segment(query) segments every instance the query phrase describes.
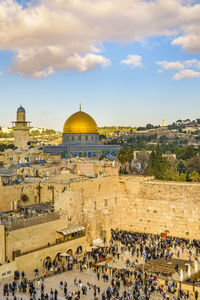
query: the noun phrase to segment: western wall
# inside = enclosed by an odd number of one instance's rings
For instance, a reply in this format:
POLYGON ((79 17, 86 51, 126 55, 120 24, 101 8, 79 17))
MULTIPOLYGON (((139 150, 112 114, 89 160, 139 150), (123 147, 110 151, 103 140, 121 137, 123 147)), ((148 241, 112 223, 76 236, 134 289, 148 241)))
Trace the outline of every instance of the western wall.
POLYGON ((170 235, 174 235, 193 238, 200 238, 199 228, 200 216, 200 184, 196 183, 183 183, 156 181, 149 177, 129 176, 109 176, 98 178, 84 178, 71 181, 67 183, 51 182, 46 182, 26 184, 22 184, 15 186, 4 186, 0 187, 0 205, 1 211, 10 210, 12 201, 18 201, 22 205, 29 205, 34 203, 54 201, 55 210, 67 215, 67 217, 71 224, 82 225, 86 227, 88 242, 99 236, 109 238, 110 228, 121 228, 136 231, 156 233, 166 232, 170 235))
POLYGON ((19 225, 16 220, 11 224, 9 229, 0 224, 0 264, 0 279, 13 275, 15 269, 27 271, 33 268, 42 268, 45 258, 49 257, 53 261, 59 253, 70 251, 76 253, 77 247, 81 246, 84 253, 95 238, 110 239, 110 228, 159 234, 165 233, 169 235, 190 238, 200 239, 199 227, 200 221, 200 184, 156 181, 149 177, 129 176, 107 176, 96 178, 78 177, 67 182, 51 181, 5 186, 0 186, 1 211, 8 211, 12 209, 13 204, 23 206, 47 202, 54 203, 54 211, 48 214, 35 217, 36 223, 33 218, 21 220, 19 225), (83 234, 65 239, 61 230, 71 227, 83 226, 84 230, 83 234))

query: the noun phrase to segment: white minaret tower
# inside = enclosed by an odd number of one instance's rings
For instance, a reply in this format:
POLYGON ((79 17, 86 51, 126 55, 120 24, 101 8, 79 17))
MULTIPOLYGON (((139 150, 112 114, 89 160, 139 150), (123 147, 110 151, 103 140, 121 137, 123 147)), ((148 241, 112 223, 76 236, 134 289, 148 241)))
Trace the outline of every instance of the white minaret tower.
POLYGON ((14 138, 14 144, 17 149, 21 151, 22 150, 28 150, 29 146, 28 144, 29 140, 29 136, 30 122, 27 122, 26 119, 26 114, 25 110, 21 105, 17 110, 17 120, 13 122, 14 138))

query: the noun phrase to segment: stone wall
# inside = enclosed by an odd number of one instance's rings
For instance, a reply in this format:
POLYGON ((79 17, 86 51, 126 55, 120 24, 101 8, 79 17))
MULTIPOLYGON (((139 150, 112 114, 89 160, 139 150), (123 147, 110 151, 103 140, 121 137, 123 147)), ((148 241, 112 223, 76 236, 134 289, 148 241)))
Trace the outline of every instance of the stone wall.
POLYGON ((127 178, 128 179, 124 180, 126 188, 124 203, 124 210, 121 224, 121 228, 134 230, 135 231, 157 233, 165 232, 170 235, 200 239, 200 184, 196 183, 187 183, 169 182, 153 181, 139 182, 137 185, 137 189, 133 188, 133 181, 127 178))
MULTIPOLYGON (((51 183, 45 182, 29 184, 22 184, 15 186, 6 186, 0 188, 0 201, 2 210, 7 210, 12 201, 20 201, 22 195, 25 194, 29 197, 26 204, 50 201, 54 201, 55 210, 61 213, 61 219, 21 229, 8 232, 4 232, 3 226, 0 226, 0 239, 1 243, 0 254, 1 263, 5 261, 5 252, 8 259, 12 260, 12 252, 20 249, 22 253, 29 251, 33 251, 48 244, 53 244, 60 235, 55 231, 68 227, 68 225, 83 225, 86 229, 86 236, 84 240, 85 245, 90 244, 95 238, 110 239, 110 228, 116 228, 134 231, 158 234, 165 232, 170 235, 183 237, 200 239, 200 184, 156 181, 149 177, 129 176, 110 176, 91 179, 85 178, 64 183, 51 183)), ((41 266, 43 262, 44 256, 56 255, 56 251, 60 252, 65 251, 69 244, 61 245, 54 246, 25 255, 19 256, 15 260, 19 269, 22 263, 25 268, 33 268, 31 261, 34 261, 34 266, 41 266)), ((76 247, 80 239, 69 242, 74 242, 76 247)))
POLYGON ((62 238, 60 234, 55 231, 68 227, 68 221, 66 217, 62 217, 61 219, 29 227, 7 232, 6 245, 6 255, 8 260, 12 261, 12 255, 13 251, 19 250, 23 253, 36 249, 47 246, 47 243, 52 244, 56 243, 56 239, 62 238))
POLYGON ((50 257, 51 261, 53 261, 59 253, 67 253, 68 250, 72 250, 73 255, 76 251, 79 246, 83 247, 82 248, 83 252, 85 252, 87 248, 87 245, 85 237, 81 237, 81 238, 56 245, 34 252, 18 257, 12 262, 0 266, 0 279, 8 277, 13 276, 15 270, 27 272, 36 268, 42 269, 44 261, 46 257, 50 257))
POLYGON ((54 201, 55 205, 55 210, 66 213, 71 223, 75 225, 84 225, 87 229, 87 241, 91 243, 91 240, 100 236, 109 238, 110 228, 122 228, 136 231, 157 233, 166 232, 172 235, 200 238, 199 228, 200 214, 200 184, 156 181, 149 177, 131 176, 109 176, 92 179, 84 178, 64 183, 45 182, 29 184, 21 184, 17 186, 8 186, 0 188, 0 205, 1 211, 10 209, 11 205, 11 201, 18 200, 20 204, 27 205, 33 203, 54 201), (22 203, 21 198, 22 194, 26 194, 29 199, 27 203, 22 203))

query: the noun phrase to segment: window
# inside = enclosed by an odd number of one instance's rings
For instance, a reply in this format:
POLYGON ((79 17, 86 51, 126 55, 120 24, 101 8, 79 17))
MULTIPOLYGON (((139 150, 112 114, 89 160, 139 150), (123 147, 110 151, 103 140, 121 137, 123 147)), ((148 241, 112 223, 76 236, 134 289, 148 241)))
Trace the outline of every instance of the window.
POLYGON ((81 140, 81 135, 79 135, 78 138, 78 140, 81 140))
POLYGON ((101 188, 101 184, 99 184, 99 188, 98 189, 100 193, 101 188))
POLYGON ((94 210, 96 210, 96 200, 94 203, 94 210))
POLYGON ((106 208, 108 204, 107 199, 104 199, 104 205, 106 208))
POLYGON ((14 201, 11 201, 11 210, 14 210, 14 201))
POLYGON ((115 197, 115 205, 117 205, 117 197, 115 197))
POLYGON ((74 141, 74 136, 72 136, 72 141, 74 141))
POLYGON ((88 136, 86 134, 85 139, 86 140, 88 140, 88 136))

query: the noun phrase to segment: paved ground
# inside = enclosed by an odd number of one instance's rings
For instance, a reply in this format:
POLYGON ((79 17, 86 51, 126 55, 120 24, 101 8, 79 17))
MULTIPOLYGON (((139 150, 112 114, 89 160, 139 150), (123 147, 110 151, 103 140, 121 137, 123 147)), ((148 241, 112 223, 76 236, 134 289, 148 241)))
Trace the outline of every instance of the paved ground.
MULTIPOLYGON (((68 291, 75 292, 79 288, 74 286, 74 279, 81 280, 84 286, 89 282, 91 284, 96 284, 97 287, 100 287, 101 293, 107 289, 109 285, 110 281, 106 283, 101 279, 98 281, 96 274, 92 271, 86 270, 82 273, 78 270, 74 270, 63 273, 59 275, 52 276, 45 279, 45 292, 49 293, 52 287, 53 290, 57 289, 59 293, 58 294, 58 299, 60 300, 64 299, 64 294, 59 288, 59 284, 61 280, 67 282, 68 286, 68 291)), ((116 262, 125 267, 125 262, 128 257, 131 262, 137 257, 132 258, 130 254, 131 253, 127 252, 121 256, 119 262, 116 258, 116 262)), ((0 281, 0 300, 7 299, 2 294, 2 288, 5 282, 9 282, 14 279, 5 279, 0 281)), ((87 296, 81 295, 81 299, 90 300, 94 299, 93 293, 93 289, 88 289, 87 296)), ((187 250, 183 254, 180 250, 180 259, 188 259, 189 257, 187 250)), ((164 298, 159 295, 152 295, 150 300, 160 300, 164 298)), ((19 300, 22 298, 24 300, 28 300, 31 298, 26 295, 17 295, 19 300)), ((34 278, 33 273, 28 273, 30 274, 26 274, 27 278, 30 279, 34 278)), ((170 300, 174 300, 178 298, 170 296, 170 300)), ((178 257, 176 256, 177 250, 175 249, 174 258, 178 257)), ((101 300, 101 295, 98 295, 98 299, 101 300)), ((13 297, 9 297, 9 300, 13 300, 13 297)), ((139 258, 139 263, 143 262, 139 258)), ((38 295, 39 297, 39 290, 38 295)))
MULTIPOLYGON (((108 288, 110 281, 106 284, 101 278, 98 282, 96 275, 93 271, 88 270, 90 271, 85 270, 82 274, 79 270, 74 270, 76 271, 70 271, 63 273, 59 275, 52 276, 45 279, 45 292, 50 292, 51 288, 59 290, 58 291, 58 300, 65 300, 63 292, 59 288, 59 284, 62 279, 63 283, 65 280, 68 284, 68 291, 74 292, 78 290, 78 288, 74 286, 74 279, 81 280, 84 286, 88 283, 88 282, 92 284, 96 284, 97 287, 100 287, 101 293, 108 288)), ((88 291, 87 296, 83 295, 81 295, 81 300, 90 300, 94 299, 93 292, 93 290, 88 289, 88 291)), ((17 295, 18 299, 18 300, 22 299, 27 300, 31 298, 26 295, 22 294, 21 295, 17 295)), ((153 300, 159 300, 163 299, 163 297, 159 295, 152 295, 151 298, 153 300)), ((1 284, 0 299, 5 299, 7 298, 2 296, 2 286, 1 284)), ((178 298, 170 296, 170 300, 174 300, 178 298)), ((101 295, 98 295, 98 299, 101 300, 101 295)), ((9 300, 13 300, 13 297, 9 297, 9 300)), ((38 291, 38 295, 39 297, 39 293, 38 291)))

